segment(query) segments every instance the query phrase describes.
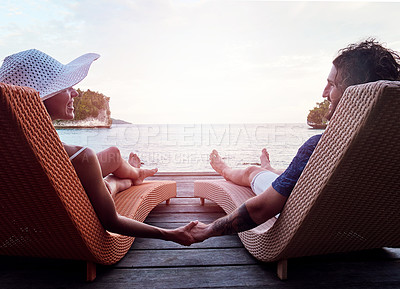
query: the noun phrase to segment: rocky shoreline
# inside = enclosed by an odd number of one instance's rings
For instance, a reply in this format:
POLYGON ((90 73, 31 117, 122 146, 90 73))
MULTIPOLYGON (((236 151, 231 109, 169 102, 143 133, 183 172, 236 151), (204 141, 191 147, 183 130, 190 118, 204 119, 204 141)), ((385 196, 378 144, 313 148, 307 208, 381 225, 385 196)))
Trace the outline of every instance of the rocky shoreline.
POLYGON ((75 128, 79 129, 84 128, 110 128, 112 124, 129 124, 131 123, 121 120, 117 119, 113 119, 111 118, 109 122, 100 121, 97 119, 89 119, 77 121, 72 120, 70 121, 56 121, 53 123, 55 128, 58 129, 68 129, 75 128))

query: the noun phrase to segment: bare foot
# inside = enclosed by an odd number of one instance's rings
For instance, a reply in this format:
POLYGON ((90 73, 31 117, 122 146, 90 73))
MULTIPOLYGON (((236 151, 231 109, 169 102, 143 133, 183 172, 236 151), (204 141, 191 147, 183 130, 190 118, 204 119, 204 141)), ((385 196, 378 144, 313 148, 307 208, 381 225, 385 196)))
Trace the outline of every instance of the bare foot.
POLYGON ((264 148, 260 157, 261 163, 261 168, 265 169, 274 173, 278 175, 282 174, 284 171, 285 170, 278 169, 274 169, 271 165, 270 161, 269 154, 265 148, 264 148))
POLYGON ((261 164, 261 168, 267 169, 268 170, 272 170, 272 167, 270 163, 269 154, 265 148, 264 148, 260 157, 261 164))
POLYGON ((135 154, 131 152, 129 156, 128 163, 132 166, 136 168, 140 168, 142 163, 141 162, 141 161, 137 154, 135 154))
POLYGON ((210 163, 213 169, 218 173, 223 176, 223 171, 228 167, 219 154, 216 150, 213 150, 211 154, 210 155, 210 163))
POLYGON ((138 185, 142 184, 145 178, 152 176, 156 173, 157 173, 158 169, 157 168, 155 169, 138 169, 138 177, 134 180, 133 181, 133 185, 138 185))

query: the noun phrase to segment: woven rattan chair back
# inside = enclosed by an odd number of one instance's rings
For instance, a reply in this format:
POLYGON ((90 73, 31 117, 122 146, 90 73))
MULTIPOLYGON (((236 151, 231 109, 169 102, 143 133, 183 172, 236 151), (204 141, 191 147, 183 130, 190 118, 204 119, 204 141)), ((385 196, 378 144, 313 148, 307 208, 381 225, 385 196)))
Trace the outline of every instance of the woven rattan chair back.
POLYGON ((0 123, 1 127, 0 132, 1 145, 0 150, 0 186, 1 190, 0 199, 0 216, 2 223, 0 230, 0 253, 7 255, 22 255, 61 258, 90 260, 107 264, 112 263, 126 253, 118 251, 119 243, 124 244, 131 242, 133 238, 111 235, 103 229, 75 172, 62 145, 49 117, 37 93, 33 89, 0 84, 0 123))
MULTIPOLYGON (((0 229, 0 254, 85 260, 89 263, 112 264, 120 260, 127 252, 131 246, 134 238, 110 233, 103 228, 73 167, 45 108, 36 91, 30 88, 8 85, 0 83, 0 218, 2 222, 0 229)), ((118 194, 115 200, 116 208, 120 214, 143 222, 146 217, 157 204, 176 196, 176 183, 171 181, 150 181, 138 186, 134 186, 118 194)), ((87 276, 91 281, 94 276, 87 276)))
POLYGON ((379 81, 348 88, 342 98, 334 116, 316 148, 277 221, 272 225, 266 225, 242 234, 241 238, 247 249, 260 260, 271 261, 303 256, 332 253, 400 245, 400 134, 398 130, 400 126, 400 82, 379 81))

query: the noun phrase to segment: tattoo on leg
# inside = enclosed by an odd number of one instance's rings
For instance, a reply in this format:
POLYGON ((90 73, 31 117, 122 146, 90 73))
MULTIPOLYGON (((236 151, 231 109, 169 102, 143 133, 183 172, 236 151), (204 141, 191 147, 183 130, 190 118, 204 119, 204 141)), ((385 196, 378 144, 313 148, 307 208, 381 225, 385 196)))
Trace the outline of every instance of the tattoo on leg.
POLYGON ((251 218, 248 212, 246 205, 242 204, 241 206, 230 214, 226 216, 215 221, 211 227, 213 231, 220 235, 227 235, 245 231, 253 228, 259 226, 251 218))

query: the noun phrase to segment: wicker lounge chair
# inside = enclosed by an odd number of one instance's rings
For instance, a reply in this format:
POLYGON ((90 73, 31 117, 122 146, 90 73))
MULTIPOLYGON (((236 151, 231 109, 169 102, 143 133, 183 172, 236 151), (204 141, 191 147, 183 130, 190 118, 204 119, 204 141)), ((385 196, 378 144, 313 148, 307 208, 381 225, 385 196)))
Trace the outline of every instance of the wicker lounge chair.
MULTIPOLYGON (((398 247, 400 243, 400 176, 400 134, 398 130, 400 126, 400 82, 381 81, 347 88, 334 116, 309 161, 278 219, 274 218, 256 228, 239 234, 240 238, 249 252, 258 259, 265 262, 278 261, 278 276, 282 279, 287 279, 287 259, 298 257, 385 247, 398 247)), ((215 181, 195 181, 195 197, 210 199, 218 204, 228 213, 254 195, 249 188, 241 187, 222 180, 215 181)))
MULTIPOLYGON (((28 88, 7 85, 0 83, 0 137, 1 141, 0 152, 0 216, 2 224, 0 228, 0 255, 12 255, 83 260, 87 262, 87 280, 93 280, 96 275, 96 263, 108 265, 115 263, 123 257, 131 246, 134 238, 108 232, 102 226, 82 186, 45 109, 36 91, 28 88)), ((176 196, 176 183, 168 181, 153 181, 134 186, 116 196, 115 202, 118 213, 143 222, 149 212, 161 202, 176 196)))

